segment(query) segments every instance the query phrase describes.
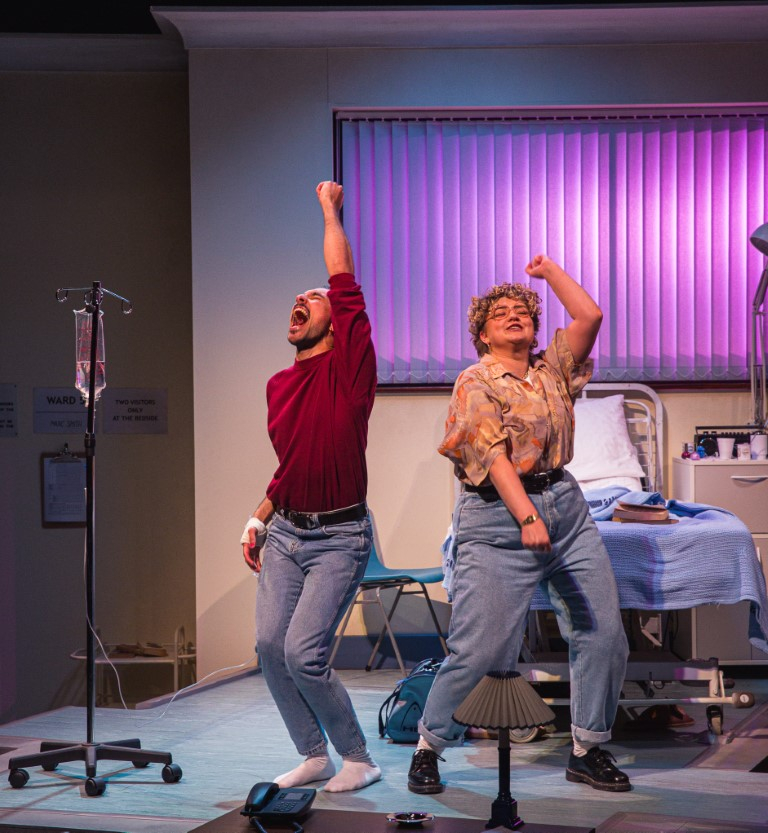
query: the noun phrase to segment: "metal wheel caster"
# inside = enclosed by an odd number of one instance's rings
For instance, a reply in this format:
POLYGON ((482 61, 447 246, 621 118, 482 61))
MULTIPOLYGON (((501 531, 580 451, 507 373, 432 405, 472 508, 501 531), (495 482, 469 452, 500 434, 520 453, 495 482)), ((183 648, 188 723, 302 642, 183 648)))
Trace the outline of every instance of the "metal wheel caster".
POLYGON ((712 735, 719 736, 723 734, 723 712, 721 707, 717 705, 709 705, 706 710, 707 725, 709 730, 712 735))
POLYGON ((45 764, 41 767, 43 771, 50 772, 55 771, 57 767, 57 764, 45 764))
POLYGON ((23 769, 14 769, 10 771, 8 779, 10 786, 15 789, 19 789, 25 786, 29 779, 29 773, 23 769))
POLYGON ((102 795, 106 789, 106 782, 104 779, 96 778, 88 778, 85 782, 85 791, 88 796, 95 797, 102 795))
POLYGON ((149 762, 143 761, 133 761, 132 764, 134 768, 136 768, 140 769, 145 768, 149 766, 149 762))
POLYGON ((175 763, 165 764, 162 770, 162 778, 165 783, 175 783, 181 780, 183 772, 180 766, 175 763))
POLYGON ((754 695, 749 692, 734 692, 731 696, 731 700, 734 707, 739 708, 750 708, 754 706, 755 700, 754 695))

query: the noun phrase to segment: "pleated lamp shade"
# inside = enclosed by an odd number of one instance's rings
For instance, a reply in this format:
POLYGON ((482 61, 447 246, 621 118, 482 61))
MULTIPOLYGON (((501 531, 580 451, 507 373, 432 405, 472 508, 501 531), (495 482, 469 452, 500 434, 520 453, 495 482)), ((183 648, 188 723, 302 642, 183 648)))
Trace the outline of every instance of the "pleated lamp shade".
POLYGON ((517 672, 491 672, 482 679, 467 697, 454 714, 454 720, 460 724, 489 729, 520 729, 546 725, 555 720, 555 714, 543 701, 530 684, 517 672))

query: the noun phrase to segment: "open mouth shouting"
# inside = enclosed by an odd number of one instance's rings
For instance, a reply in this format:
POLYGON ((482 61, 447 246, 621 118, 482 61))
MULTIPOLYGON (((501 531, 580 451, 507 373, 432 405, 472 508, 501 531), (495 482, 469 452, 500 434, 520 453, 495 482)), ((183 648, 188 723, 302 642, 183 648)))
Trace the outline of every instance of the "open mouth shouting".
POLYGON ((293 333, 296 332, 309 322, 310 315, 308 307, 304 304, 298 303, 294 305, 291 314, 289 332, 293 333))

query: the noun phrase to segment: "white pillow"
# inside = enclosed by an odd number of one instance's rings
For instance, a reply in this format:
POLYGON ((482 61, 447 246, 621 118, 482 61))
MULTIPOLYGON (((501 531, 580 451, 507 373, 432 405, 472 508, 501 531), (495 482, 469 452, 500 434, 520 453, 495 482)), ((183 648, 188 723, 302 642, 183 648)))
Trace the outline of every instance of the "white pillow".
POLYGON ((566 467, 579 482, 622 477, 640 478, 644 476, 644 472, 638 461, 637 451, 629 437, 625 415, 623 395, 615 395, 602 398, 577 399, 575 403, 575 443, 573 459, 566 467))
POLYGON ((632 491, 642 491, 643 487, 642 480, 638 477, 623 477, 615 476, 606 478, 599 478, 591 480, 578 481, 579 488, 584 492, 612 487, 624 487, 632 491))

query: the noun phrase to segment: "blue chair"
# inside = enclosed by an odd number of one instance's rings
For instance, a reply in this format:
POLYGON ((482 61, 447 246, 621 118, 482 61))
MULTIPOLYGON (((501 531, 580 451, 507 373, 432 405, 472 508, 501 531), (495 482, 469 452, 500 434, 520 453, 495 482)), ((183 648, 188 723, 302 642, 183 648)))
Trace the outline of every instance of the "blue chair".
POLYGON ((389 636, 401 673, 406 676, 406 670, 391 623, 401 597, 405 595, 423 595, 443 650, 447 657, 448 649, 437 617, 426 588, 427 584, 442 582, 443 578, 442 567, 401 570, 390 569, 383 565, 378 555, 375 535, 374 542, 368 563, 356 597, 349 607, 334 642, 328 665, 332 665, 355 605, 377 604, 382 612, 384 623, 364 670, 370 671, 385 634, 389 636), (397 593, 388 611, 381 597, 381 590, 397 588, 397 593), (364 596, 365 591, 375 591, 375 598, 371 599, 364 596), (416 584, 417 588, 405 589, 416 584))

